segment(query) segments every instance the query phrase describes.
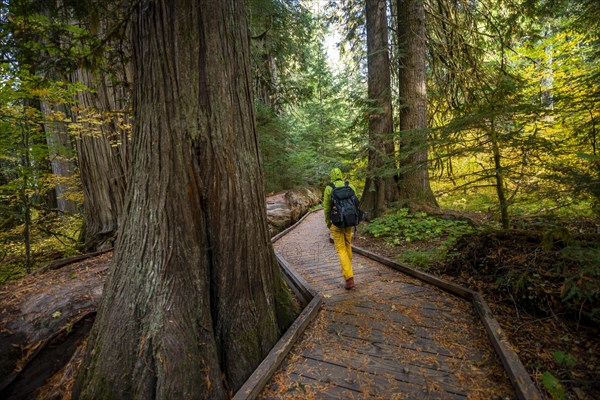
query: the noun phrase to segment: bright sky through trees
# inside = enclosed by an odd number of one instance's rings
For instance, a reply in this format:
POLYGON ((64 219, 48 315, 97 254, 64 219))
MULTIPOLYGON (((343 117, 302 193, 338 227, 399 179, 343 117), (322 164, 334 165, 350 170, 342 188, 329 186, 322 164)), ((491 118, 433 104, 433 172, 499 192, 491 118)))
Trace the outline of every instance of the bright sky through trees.
MULTIPOLYGON (((337 30, 335 24, 330 24, 327 28, 325 33, 324 44, 328 57, 328 63, 331 69, 335 72, 339 71, 339 60, 340 62, 339 51, 337 46, 341 41, 341 36, 337 30)), ((326 23, 324 19, 324 11, 327 4, 327 0, 309 0, 305 2, 306 7, 312 10, 316 18, 321 18, 324 24, 326 23)))

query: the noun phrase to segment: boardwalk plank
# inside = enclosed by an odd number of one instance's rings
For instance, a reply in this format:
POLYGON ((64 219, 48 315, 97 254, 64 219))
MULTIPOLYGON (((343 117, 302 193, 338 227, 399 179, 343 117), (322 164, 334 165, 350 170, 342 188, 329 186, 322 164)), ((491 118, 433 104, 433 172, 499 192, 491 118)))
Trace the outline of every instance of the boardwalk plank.
MULTIPOLYGON (((360 393, 360 397, 365 395, 380 398, 390 398, 397 394, 404 393, 412 398, 419 397, 427 397, 431 389, 424 385, 420 385, 409 382, 398 381, 392 374, 383 373, 379 375, 349 368, 347 364, 340 364, 332 362, 325 362, 309 358, 301 357, 293 366, 295 372, 299 375, 312 378, 326 384, 334 383, 339 387, 351 390, 360 393)), ((444 392, 443 398, 465 398, 462 396, 446 397, 447 392, 444 392)), ((436 385, 435 390, 440 392, 440 387, 436 385)))

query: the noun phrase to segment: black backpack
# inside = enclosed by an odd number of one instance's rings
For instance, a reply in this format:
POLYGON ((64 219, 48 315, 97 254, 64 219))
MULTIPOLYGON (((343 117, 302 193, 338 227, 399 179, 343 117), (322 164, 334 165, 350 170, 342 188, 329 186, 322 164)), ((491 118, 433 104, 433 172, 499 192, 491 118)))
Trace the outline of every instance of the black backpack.
POLYGON ((344 186, 336 187, 333 183, 329 183, 329 186, 333 189, 331 197, 331 213, 330 218, 332 223, 336 226, 340 228, 355 226, 359 224, 363 220, 365 215, 363 211, 358 208, 359 202, 353 190, 349 185, 349 181, 346 181, 344 186))

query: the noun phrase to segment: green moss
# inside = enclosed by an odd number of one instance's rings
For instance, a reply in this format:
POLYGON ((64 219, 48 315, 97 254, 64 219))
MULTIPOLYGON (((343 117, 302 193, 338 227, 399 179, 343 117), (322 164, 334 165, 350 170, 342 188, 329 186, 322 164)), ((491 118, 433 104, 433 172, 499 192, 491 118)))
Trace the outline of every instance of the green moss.
POLYGON ((281 277, 275 291, 276 315, 278 326, 281 332, 285 332, 298 316, 300 312, 300 304, 295 298, 283 277, 281 277))

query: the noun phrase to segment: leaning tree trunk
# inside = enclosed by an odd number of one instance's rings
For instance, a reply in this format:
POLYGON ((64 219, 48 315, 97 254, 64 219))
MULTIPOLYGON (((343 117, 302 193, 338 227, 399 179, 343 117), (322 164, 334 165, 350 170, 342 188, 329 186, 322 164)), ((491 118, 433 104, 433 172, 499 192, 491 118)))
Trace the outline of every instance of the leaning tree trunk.
POLYGON ((398 20, 398 41, 400 49, 399 82, 399 92, 402 104, 400 108, 400 164, 401 170, 399 182, 399 191, 402 202, 408 205, 417 204, 421 205, 438 206, 430 185, 428 167, 427 100, 426 96, 425 47, 425 30, 424 21, 425 17, 424 2, 420 0, 398 0, 397 4, 398 20))
POLYGON ((112 271, 105 288, 105 295, 88 343, 87 353, 74 393, 76 398, 91 399, 125 398, 190 399, 199 398, 222 399, 240 387, 261 361, 293 318, 291 295, 280 274, 269 239, 249 76, 248 34, 244 3, 239 1, 143 0, 133 10, 131 30, 134 49, 134 111, 133 162, 125 212, 116 245, 112 271))
POLYGON ((392 139, 393 128, 391 99, 390 66, 388 46, 386 0, 366 0, 366 6, 367 49, 368 55, 368 95, 370 106, 368 127, 369 131, 369 145, 367 175, 364 192, 361 201, 361 206, 371 216, 381 215, 385 210, 386 202, 395 201, 397 187, 392 176, 384 172, 393 166, 389 162, 394 151, 392 139))

